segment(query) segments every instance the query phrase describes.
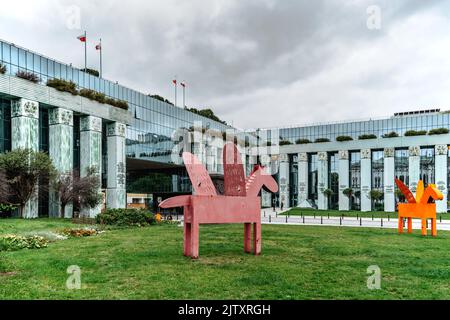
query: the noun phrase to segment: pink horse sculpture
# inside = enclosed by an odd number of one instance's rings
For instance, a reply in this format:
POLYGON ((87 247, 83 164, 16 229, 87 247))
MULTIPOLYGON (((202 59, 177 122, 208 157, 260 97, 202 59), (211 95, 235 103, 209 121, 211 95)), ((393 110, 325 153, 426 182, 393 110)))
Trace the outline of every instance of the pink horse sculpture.
POLYGON ((224 196, 218 195, 215 187, 205 167, 195 156, 187 152, 183 153, 183 159, 194 190, 194 195, 173 197, 164 201, 158 206, 162 208, 169 208, 184 207, 184 255, 195 259, 199 258, 199 224, 231 224, 244 223, 244 249, 245 253, 251 253, 251 228, 253 224, 253 253, 259 256, 261 252, 261 213, 259 192, 264 187, 272 192, 278 192, 278 185, 271 175, 267 174, 262 166, 256 166, 249 177, 245 178, 244 170, 239 152, 233 143, 228 143, 224 148, 223 156, 224 170, 224 196))

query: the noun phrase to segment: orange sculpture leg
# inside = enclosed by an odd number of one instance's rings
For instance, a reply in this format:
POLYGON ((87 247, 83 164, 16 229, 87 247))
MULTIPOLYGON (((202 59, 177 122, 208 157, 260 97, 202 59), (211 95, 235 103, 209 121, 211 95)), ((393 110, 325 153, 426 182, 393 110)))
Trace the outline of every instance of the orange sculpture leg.
POLYGON ((435 237, 437 236, 437 221, 436 219, 432 219, 432 236, 435 237))
POLYGON ((411 234, 412 232, 412 218, 408 218, 408 233, 411 234))
POLYGON ((422 236, 426 236, 427 234, 427 221, 426 219, 422 219, 422 236))
POLYGON ((260 255, 261 253, 261 223, 259 222, 253 224, 254 232, 254 242, 253 246, 254 254, 256 255, 260 255))
POLYGON ((404 227, 403 222, 403 218, 399 217, 398 222, 398 230, 399 234, 402 234, 403 232, 404 227))
POLYGON ((251 253, 251 223, 245 223, 244 226, 244 252, 247 253, 251 253))

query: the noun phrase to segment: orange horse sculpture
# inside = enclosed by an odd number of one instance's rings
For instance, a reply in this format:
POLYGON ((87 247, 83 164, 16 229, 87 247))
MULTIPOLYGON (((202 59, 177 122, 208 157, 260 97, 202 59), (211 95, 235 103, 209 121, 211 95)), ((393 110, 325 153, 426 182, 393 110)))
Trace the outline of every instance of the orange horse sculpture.
POLYGON ((249 177, 245 178, 244 170, 239 152, 233 142, 225 145, 223 154, 224 174, 224 184, 225 196, 218 195, 215 187, 204 165, 193 155, 187 152, 183 153, 183 159, 194 190, 194 195, 173 197, 164 201, 158 206, 162 208, 169 208, 184 207, 184 255, 197 260, 199 253, 199 224, 221 224, 244 223, 244 249, 245 253, 251 253, 251 228, 253 224, 253 253, 258 256, 261 252, 261 213, 259 193, 264 186, 271 192, 278 192, 278 185, 271 175, 266 174, 264 168, 256 165, 249 177))
POLYGON ((431 233, 433 237, 437 237, 436 216, 436 203, 430 203, 430 198, 436 201, 439 200, 443 200, 443 194, 437 189, 435 185, 431 184, 425 189, 423 181, 419 181, 415 197, 405 184, 401 180, 395 179, 396 183, 401 192, 403 193, 408 203, 402 203, 398 205, 399 213, 399 217, 398 230, 400 234, 403 233, 404 225, 403 221, 406 217, 408 221, 408 233, 412 233, 412 219, 414 218, 421 219, 422 223, 422 235, 427 236, 427 220, 431 218, 431 233))

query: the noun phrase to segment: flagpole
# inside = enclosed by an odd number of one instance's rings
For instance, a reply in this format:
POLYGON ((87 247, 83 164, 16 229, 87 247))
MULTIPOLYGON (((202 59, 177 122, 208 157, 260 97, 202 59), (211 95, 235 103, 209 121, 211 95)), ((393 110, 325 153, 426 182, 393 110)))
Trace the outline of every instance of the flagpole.
POLYGON ((177 106, 177 83, 176 78, 174 83, 175 87, 175 106, 177 106))
POLYGON ((185 98, 186 82, 183 82, 183 108, 187 107, 186 106, 185 98))
POLYGON ((100 78, 102 78, 102 41, 100 37, 100 78))
POLYGON ((85 30, 84 34, 85 38, 84 44, 85 42, 85 73, 87 70, 87 33, 85 30))

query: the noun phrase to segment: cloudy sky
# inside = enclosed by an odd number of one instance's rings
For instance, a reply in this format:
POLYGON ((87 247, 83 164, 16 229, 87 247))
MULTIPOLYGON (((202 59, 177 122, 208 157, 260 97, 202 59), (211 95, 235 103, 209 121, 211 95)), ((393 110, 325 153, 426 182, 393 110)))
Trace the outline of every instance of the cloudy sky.
POLYGON ((83 67, 84 63, 83 45, 75 38, 86 29, 88 33, 89 67, 98 68, 98 56, 94 48, 97 39, 102 37, 104 52, 104 77, 145 93, 159 94, 173 100, 174 95, 171 81, 175 75, 189 84, 187 105, 198 107, 212 107, 221 118, 241 128, 270 127, 391 115, 395 112, 439 107, 450 110, 450 1, 416 0, 346 0, 140 0, 40 0, 16 0, 2 3, 0 14, 0 38, 68 63, 83 67), (380 10, 380 24, 375 10, 367 8, 375 4, 380 10), (76 13, 79 9, 80 14, 79 25, 76 13))

